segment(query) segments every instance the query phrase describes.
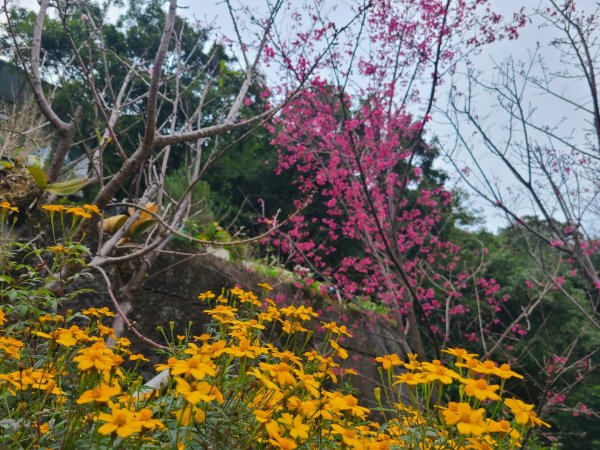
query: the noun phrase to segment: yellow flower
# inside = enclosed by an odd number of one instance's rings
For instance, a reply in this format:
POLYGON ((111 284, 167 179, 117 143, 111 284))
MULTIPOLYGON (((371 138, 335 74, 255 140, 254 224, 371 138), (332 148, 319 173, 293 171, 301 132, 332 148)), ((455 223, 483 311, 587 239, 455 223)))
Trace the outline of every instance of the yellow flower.
POLYGON ((66 212, 83 218, 85 219, 89 219, 93 216, 91 214, 81 207, 70 207, 66 209, 66 212))
POLYGON ((505 363, 498 367, 494 368, 492 372, 492 373, 500 378, 505 379, 507 379, 513 377, 520 379, 521 379, 525 378, 523 376, 511 370, 511 366, 509 364, 505 363))
POLYGON ((214 364, 208 358, 199 356, 193 356, 186 360, 178 360, 173 364, 171 373, 174 375, 183 375, 187 377, 190 376, 198 380, 204 379, 207 375, 212 376, 216 375, 216 369, 214 364))
POLYGON ((448 368, 442 365, 441 361, 437 360, 433 360, 432 363, 426 362, 422 362, 423 375, 427 381, 439 381, 444 384, 451 384, 453 381, 453 379, 461 379, 460 375, 448 368))
POLYGON ((267 291, 271 291, 274 289, 267 283, 258 283, 258 286, 266 290, 267 291))
POLYGON ((76 402, 78 404, 82 404, 94 402, 99 403, 108 403, 111 397, 118 395, 121 391, 120 385, 116 384, 110 385, 102 383, 102 384, 90 390, 86 390, 79 398, 76 402))
POLYGON ((186 404, 183 408, 178 410, 174 413, 177 420, 181 425, 186 426, 190 425, 193 420, 198 423, 204 422, 205 418, 205 413, 201 408, 197 408, 190 404, 186 404))
POLYGON ((142 423, 136 419, 135 414, 131 411, 125 408, 113 407, 111 413, 112 414, 100 413, 98 417, 99 421, 106 422, 98 430, 99 433, 105 435, 114 433, 123 438, 127 437, 142 430, 142 423))
POLYGON ((258 297, 254 293, 250 291, 245 291, 240 288, 237 287, 230 289, 230 294, 238 297, 241 303, 250 303, 258 307, 262 307, 262 304, 258 297))
POLYGON ((450 402, 447 408, 441 408, 444 421, 449 425, 455 425, 461 434, 473 434, 478 436, 487 431, 487 426, 483 419, 484 411, 483 407, 474 411, 469 404, 464 402, 458 403, 454 402, 450 402))
POLYGON ((337 392, 334 392, 330 397, 327 402, 330 407, 335 411, 350 411, 354 415, 361 418, 365 416, 370 412, 368 408, 363 407, 359 406, 357 398, 352 395, 347 395, 343 396, 337 392))
MULTIPOLYGON (((185 350, 184 353, 192 356, 199 356, 203 361, 207 361, 213 358, 218 358, 223 352, 227 345, 226 341, 220 340, 221 341, 216 341, 211 344, 205 343, 199 348, 195 343, 188 343, 188 349, 185 350)), ((207 341, 212 337, 207 334, 203 335, 194 337, 195 340, 202 340, 207 341)))
POLYGON ((204 333, 200 335, 194 335, 192 339, 196 341, 207 342, 212 339, 212 337, 211 335, 207 333, 204 333))
POLYGON ((77 337, 81 331, 78 326, 73 325, 70 329, 59 328, 52 330, 51 333, 37 332, 32 333, 43 338, 49 339, 65 347, 71 347, 77 344, 77 337))
POLYGON ((57 245, 47 247, 48 250, 56 255, 61 254, 66 254, 70 253, 70 248, 66 247, 61 244, 57 244, 57 245))
MULTIPOLYGON (((291 386, 296 384, 296 380, 293 373, 293 367, 285 363, 270 364, 261 362, 259 365, 261 371, 269 376, 270 380, 274 381, 281 386, 291 386)), ((276 388, 269 387, 269 385, 265 378, 261 376, 259 371, 255 369, 254 374, 258 378, 268 387, 271 389, 278 389, 276 388)))
POLYGON ((327 402, 324 402, 320 400, 303 401, 298 411, 298 412, 305 417, 315 420, 321 418, 325 420, 333 420, 334 417, 332 413, 333 411, 329 406, 327 402))
POLYGON ((4 325, 5 324, 7 320, 6 321, 6 316, 3 310, 1 308, 0 311, 0 326, 4 325))
POLYGON ((223 353, 227 353, 237 357, 246 357, 252 359, 261 354, 266 353, 266 350, 262 347, 252 345, 247 338, 241 338, 237 346, 232 346, 223 350, 223 353))
POLYGON ((292 305, 288 307, 279 309, 281 313, 291 318, 297 319, 303 321, 310 320, 310 319, 318 316, 318 314, 314 311, 312 307, 306 307, 302 305, 296 307, 292 305))
POLYGON ((38 321, 39 323, 52 322, 58 323, 64 321, 64 317, 61 315, 48 314, 44 314, 44 315, 39 316, 38 321))
POLYGON ((405 384, 413 386, 419 384, 424 384, 428 382, 421 373, 407 372, 395 377, 398 380, 393 385, 400 384, 405 384))
POLYGON ((348 357, 348 352, 344 349, 336 342, 332 340, 329 342, 332 348, 337 351, 338 356, 342 359, 347 359, 348 357))
POLYGON ((309 332, 309 330, 304 327, 297 321, 293 321, 283 320, 282 323, 282 329, 285 333, 290 334, 301 332, 309 332))
POLYGON ((310 426, 303 423, 302 418, 298 416, 293 416, 288 413, 283 413, 278 420, 278 422, 286 426, 289 430, 289 434, 292 438, 299 439, 307 439, 310 426))
POLYGON ((216 295, 211 291, 207 291, 198 295, 197 298, 202 301, 209 300, 216 297, 216 295))
POLYGON ((550 425, 544 422, 538 418, 536 413, 533 411, 534 405, 527 404, 520 400, 515 398, 504 398, 504 404, 511 410, 515 417, 515 421, 519 424, 527 425, 532 426, 538 426, 542 425, 546 427, 550 427, 550 425))
POLYGON ((276 349, 271 352, 273 357, 278 359, 285 363, 292 363, 298 367, 302 367, 303 365, 302 359, 295 354, 288 350, 282 351, 276 349))
POLYGON ((272 417, 272 412, 267 411, 259 409, 255 409, 253 412, 257 422, 261 423, 264 427, 270 437, 280 437, 281 429, 279 425, 272 417))
POLYGON ((488 399, 493 400, 497 400, 500 398, 498 394, 494 393, 501 387, 498 385, 488 385, 485 379, 466 379, 462 382, 464 382, 465 386, 464 390, 467 395, 474 397, 482 401, 488 399))
POLYGON ((270 439, 269 438, 269 443, 274 447, 283 449, 284 450, 292 450, 297 448, 296 444, 293 440, 279 436, 275 436, 274 438, 270 439))
POLYGON ((487 375, 493 374, 497 369, 497 365, 494 361, 488 360, 481 362, 475 367, 473 369, 475 372, 487 375))
POLYGON ((503 435, 508 435, 511 439, 515 440, 520 437, 520 433, 516 429, 512 428, 510 423, 506 420, 501 420, 498 422, 489 419, 487 420, 488 428, 489 433, 500 433, 503 435))
POLYGON ((14 206, 12 206, 9 202, 5 201, 1 201, 3 202, 0 202, 0 207, 3 209, 14 212, 19 212, 18 208, 14 206))
POLYGON ((77 356, 72 359, 78 363, 78 369, 84 371, 94 369, 101 371, 109 371, 117 361, 114 358, 115 356, 111 350, 107 348, 103 342, 97 342, 90 347, 80 350, 77 356))
POLYGON ((442 350, 442 352, 452 355, 456 357, 458 362, 462 362, 464 360, 468 360, 478 356, 477 354, 473 353, 468 353, 466 349, 460 348, 450 348, 442 350))
POLYGON ((11 357, 18 360, 20 359, 20 352, 24 345, 22 341, 9 337, 0 337, 0 352, 3 352, 6 356, 11 357))
POLYGON ((359 440, 358 440, 356 432, 350 429, 345 428, 335 423, 331 424, 331 434, 336 435, 340 435, 342 439, 343 443, 351 448, 363 448, 359 440))
POLYGON ((216 307, 210 310, 205 310, 204 312, 209 315, 215 320, 222 323, 227 323, 231 321, 231 320, 235 318, 235 314, 238 310, 237 309, 227 305, 217 305, 216 307))
POLYGON ((233 321, 229 335, 232 337, 245 338, 249 335, 252 335, 254 331, 267 329, 266 327, 254 319, 247 321, 233 321))
MULTIPOLYGON (((266 312, 262 312, 258 314, 258 318, 259 322, 272 322, 280 318, 281 314, 279 310, 274 306, 274 304, 269 303, 269 305, 266 312)), ((269 298, 266 302, 270 302, 269 298)))
POLYGON ((38 430, 41 435, 46 434, 49 432, 50 428, 48 423, 40 424, 36 422, 34 425, 34 427, 38 430))
POLYGON ((497 447, 492 439, 488 435, 484 435, 483 438, 479 440, 475 439, 469 439, 466 446, 464 448, 468 450, 495 450, 497 447))
POLYGON ((464 361, 455 363, 456 367, 467 368, 471 374, 472 373, 478 371, 479 367, 482 365, 478 360, 474 359, 468 359, 464 361))
POLYGON ((347 327, 344 325, 338 326, 335 322, 331 322, 327 323, 323 322, 322 323, 323 328, 328 330, 335 334, 340 335, 344 335, 348 337, 352 337, 352 333, 351 335, 347 330, 347 327))
POLYGON ((161 429, 165 429, 164 424, 160 420, 152 418, 153 413, 149 408, 144 408, 135 413, 135 417, 141 424, 143 428, 150 429, 157 428, 161 429))
POLYGON ((380 362, 382 365, 384 370, 388 370, 395 366, 402 364, 401 360, 397 354, 390 354, 378 357, 377 358, 376 356, 375 361, 380 362))
POLYGON ((83 207, 83 208, 89 212, 99 214, 97 215, 102 215, 102 214, 97 205, 84 204, 83 207))
POLYGON ((114 329, 110 327, 104 325, 100 323, 97 323, 98 330, 99 334, 99 336, 103 337, 108 336, 113 338, 114 339, 115 338, 114 329))
POLYGON ((57 212, 61 212, 67 209, 64 205, 57 205, 51 204, 41 205, 41 209, 48 211, 52 213, 57 212))
MULTIPOLYGON (((5 374, 0 374, 0 380, 8 381, 13 388, 20 390, 36 389, 48 392, 55 395, 62 395, 63 393, 58 387, 56 383, 53 379, 54 373, 49 372, 46 370, 28 368, 5 374)), ((9 389, 9 392, 14 395, 13 391, 9 389)))
POLYGON ((160 372, 166 370, 170 370, 180 361, 176 359, 177 358, 169 357, 166 364, 159 364, 155 365, 156 372, 160 372))
POLYGON ((184 397, 187 402, 194 405, 201 402, 209 402, 216 400, 220 403, 224 402, 223 396, 219 390, 205 381, 200 381, 189 383, 182 378, 178 377, 176 379, 177 384, 176 391, 184 397))
POLYGON ((410 362, 401 364, 407 369, 412 370, 416 370, 421 369, 421 363, 417 360, 418 358, 417 354, 409 353, 408 352, 407 356, 410 362))
POLYGON ((319 393, 321 389, 321 382, 316 380, 315 375, 304 374, 297 372, 297 374, 302 384, 307 391, 314 397, 319 397, 319 393))
POLYGON ((120 350, 122 350, 131 346, 131 342, 128 338, 124 337, 120 337, 115 343, 115 347, 119 347, 120 350))
POLYGON ((103 308, 91 308, 81 311, 81 313, 87 316, 93 316, 98 318, 109 317, 113 317, 116 315, 106 307, 101 307, 103 308))
POLYGON ((53 379, 54 374, 45 370, 27 368, 29 369, 19 370, 10 374, 5 378, 0 374, 0 379, 6 379, 15 387, 20 390, 35 389, 48 392, 55 395, 62 395, 65 393, 60 390, 53 379))
POLYGON ((138 354, 130 355, 129 360, 132 361, 144 361, 148 362, 149 360, 143 354, 139 353, 138 354))

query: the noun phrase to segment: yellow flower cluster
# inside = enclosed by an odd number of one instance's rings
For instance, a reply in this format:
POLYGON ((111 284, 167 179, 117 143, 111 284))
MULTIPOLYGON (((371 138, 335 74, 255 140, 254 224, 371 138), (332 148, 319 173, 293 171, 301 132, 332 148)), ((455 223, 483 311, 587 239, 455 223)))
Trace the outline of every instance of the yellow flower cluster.
POLYGON ((376 359, 381 365, 381 370, 393 378, 393 386, 404 385, 415 403, 430 403, 433 393, 437 391, 437 405, 442 427, 439 434, 444 440, 462 444, 467 448, 512 448, 517 446, 522 434, 529 427, 550 426, 537 417, 533 406, 515 398, 502 398, 506 381, 511 378, 523 379, 523 376, 513 371, 509 364, 498 365, 490 360, 480 361, 476 355, 458 347, 442 350, 453 357, 452 366, 447 366, 437 359, 430 362, 419 362, 416 355, 408 353, 408 361, 404 362, 396 355, 387 355, 376 359), (439 403, 444 389, 448 391, 454 383, 458 385, 459 401, 449 401, 446 407, 439 403), (404 368, 403 372, 397 376, 393 374, 395 367, 404 368), (494 413, 500 413, 500 420, 495 420, 494 413), (492 410, 491 417, 487 411, 492 410))
POLYGON ((73 206, 71 207, 59 204, 47 204, 41 206, 41 209, 48 212, 52 213, 64 213, 69 214, 87 219, 92 219, 92 213, 99 215, 101 215, 101 211, 99 209, 96 205, 85 204, 82 206, 73 206))
POLYGON ((31 389, 35 389, 57 395, 64 393, 59 389, 55 380, 55 374, 54 370, 46 370, 40 369, 26 368, 5 374, 0 374, 0 380, 10 395, 17 395, 15 391, 26 391, 31 389))
POLYGON ((146 406, 144 396, 134 397, 132 393, 136 383, 130 372, 121 368, 127 356, 134 360, 147 360, 141 355, 134 355, 126 348, 131 344, 127 338, 119 338, 113 346, 107 343, 106 338, 114 335, 114 331, 100 322, 102 318, 115 316, 107 307, 85 309, 80 315, 90 317, 86 326, 73 325, 63 326, 76 317, 56 314, 43 314, 28 320, 23 317, 11 324, 11 314, 0 308, 0 326, 6 326, 0 339, 0 394, 4 397, 6 410, 2 412, 3 416, 17 418, 25 423, 31 423, 32 436, 20 433, 20 441, 13 435, 8 442, 2 440, 4 435, 0 435, 0 447, 21 448, 33 439, 36 447, 63 448, 69 440, 69 434, 93 426, 91 432, 101 436, 106 435, 110 442, 116 437, 124 438, 137 433, 141 436, 155 429, 164 429, 162 422, 154 417, 154 410, 146 406), (71 417, 70 423, 64 423, 62 417, 71 417), (78 410, 79 416, 71 413, 78 410))
POLYGON ((387 424, 374 421, 370 412, 350 391, 336 387, 340 377, 356 372, 341 369, 339 361, 348 357, 348 351, 341 346, 341 338, 352 337, 345 326, 330 322, 319 322, 324 333, 314 340, 318 314, 312 308, 300 305, 279 307, 267 297, 271 287, 263 284, 260 295, 236 287, 219 295, 207 291, 197 297, 208 304, 204 312, 213 320, 204 334, 194 335, 189 329, 177 335, 172 324, 168 360, 155 366, 164 383, 146 390, 136 370, 149 358, 129 351, 130 341, 123 337, 116 339, 113 330, 101 322, 115 315, 107 308, 91 308, 64 315, 34 312, 29 320, 8 307, 0 309, 0 389, 5 402, 0 413, 25 425, 18 432, 0 434, 0 445, 52 448, 72 448, 89 445, 98 448, 204 448, 206 442, 221 442, 224 448, 286 449, 495 448, 514 448, 526 428, 545 424, 534 413, 533 406, 514 398, 503 398, 504 381, 521 377, 507 366, 477 359, 460 348, 447 350, 455 359, 451 367, 439 361, 419 362, 413 354, 404 362, 397 354, 378 357, 384 384, 375 392, 387 424), (458 400, 442 405, 443 389, 447 389, 457 384, 458 400), (381 403, 383 388, 386 405, 381 403))

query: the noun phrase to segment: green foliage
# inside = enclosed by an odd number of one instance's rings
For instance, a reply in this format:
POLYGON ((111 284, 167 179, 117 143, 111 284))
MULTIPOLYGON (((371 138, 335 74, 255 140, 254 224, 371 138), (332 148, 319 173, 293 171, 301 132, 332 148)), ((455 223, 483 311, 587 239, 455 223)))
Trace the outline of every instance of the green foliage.
MULTIPOLYGON (((530 401, 543 398, 542 406, 544 414, 553 416, 560 435, 559 442, 563 442, 567 448, 580 449, 596 448, 594 443, 600 436, 595 426, 591 426, 593 414, 589 411, 597 411, 600 406, 600 393, 596 387, 600 382, 600 375, 596 369, 599 359, 595 353, 600 344, 600 334, 568 296, 581 305, 585 305, 584 281, 557 252, 523 232, 520 226, 516 225, 502 230, 496 235, 484 231, 476 232, 453 230, 452 240, 461 246, 463 259, 473 258, 472 264, 481 261, 481 253, 485 248, 487 265, 485 269, 502 287, 499 295, 509 297, 498 317, 501 321, 490 337, 496 338, 499 332, 509 326, 523 311, 526 307, 541 296, 543 301, 527 316, 527 333, 521 337, 515 333, 510 333, 500 353, 505 358, 518 358, 521 369, 530 382, 515 389, 517 393, 530 401), (562 290, 549 280, 563 276, 562 290), (552 362, 563 357, 568 359, 563 365, 552 362)), ((544 228, 544 223, 530 218, 530 226, 544 228)))
MULTIPOLYGON (((191 190, 191 205, 189 217, 191 222, 198 224, 204 224, 214 221, 214 216, 213 211, 214 207, 214 203, 211 197, 211 189, 208 183, 203 180, 199 180, 191 190)), ((172 171, 166 176, 165 183, 166 191, 175 203, 181 201, 184 193, 188 192, 189 183, 189 179, 186 168, 183 167, 172 171)))

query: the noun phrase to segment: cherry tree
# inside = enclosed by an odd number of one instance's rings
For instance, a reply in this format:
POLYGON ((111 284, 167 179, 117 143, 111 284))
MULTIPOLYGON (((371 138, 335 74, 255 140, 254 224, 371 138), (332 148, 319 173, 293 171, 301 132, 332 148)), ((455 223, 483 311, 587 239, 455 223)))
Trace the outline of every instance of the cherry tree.
MULTIPOLYGON (((424 135, 437 99, 438 87, 458 62, 483 45, 497 39, 514 38, 522 21, 506 24, 485 2, 445 1, 421 2, 415 1, 387 2, 371 3, 363 20, 355 25, 354 35, 361 38, 331 48, 325 55, 324 65, 298 99, 285 107, 273 126, 274 142, 281 147, 279 169, 297 174, 296 182, 303 193, 316 193, 325 210, 321 217, 298 216, 293 219, 293 229, 276 242, 286 251, 337 287, 344 298, 368 297, 386 305, 393 319, 387 324, 372 324, 371 330, 395 327, 381 342, 385 350, 424 355, 428 349, 437 355, 453 336, 482 342, 487 351, 493 314, 500 311, 507 298, 497 298, 497 284, 480 273, 481 269, 464 267, 459 256, 459 247, 443 238, 443 228, 453 204, 452 194, 440 183, 433 183, 426 172, 435 148, 425 142, 424 135), (351 241, 358 243, 353 252, 344 252, 335 248, 351 241), (464 301, 468 285, 477 293, 477 302, 464 301), (321 230, 322 240, 315 239, 315 229, 321 230), (339 261, 336 267, 327 266, 333 260, 339 261)), ((324 39, 321 31, 333 26, 320 15, 307 13, 320 27, 305 37, 299 53, 294 53, 283 47, 277 49, 289 59, 291 68, 301 67, 324 39)), ((514 333, 520 326, 518 321, 509 327, 514 333)))

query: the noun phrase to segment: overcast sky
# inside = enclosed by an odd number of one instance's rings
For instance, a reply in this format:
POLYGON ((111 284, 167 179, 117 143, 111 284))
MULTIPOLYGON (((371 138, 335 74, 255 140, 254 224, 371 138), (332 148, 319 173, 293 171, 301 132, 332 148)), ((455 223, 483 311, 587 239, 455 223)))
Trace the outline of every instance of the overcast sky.
MULTIPOLYGON (((539 42, 540 55, 551 63, 557 61, 557 54, 548 43, 556 36, 550 28, 541 28, 532 15, 533 23, 522 30, 518 41, 501 41, 485 47, 478 56, 473 58, 471 67, 477 67, 481 72, 481 79, 491 80, 498 75, 495 66, 510 57, 517 61, 527 61, 539 42)), ((562 130, 577 129, 584 120, 580 112, 574 109, 565 111, 565 105, 548 96, 542 96, 532 93, 531 108, 535 109, 535 115, 539 121, 549 125, 554 125, 560 122, 562 130)), ((222 34, 232 36, 233 32, 225 2, 221 1, 180 0, 181 14, 216 26, 222 34)), ((493 208, 473 195, 469 204, 474 208, 482 210, 486 220, 486 226, 493 231, 505 224, 503 217, 499 216, 493 208)), ((506 17, 511 17, 514 11, 523 5, 529 12, 541 2, 537 0, 512 1, 502 0, 491 0, 494 9, 506 17)), ((443 115, 437 113, 428 130, 428 136, 437 136, 444 146, 453 141, 452 130, 446 125, 443 115)), ((499 166, 495 160, 482 153, 480 163, 501 181, 505 181, 506 196, 510 189, 510 174, 499 166)), ((479 96, 475 102, 483 117, 494 113, 492 96, 479 96)), ((566 83, 561 87, 574 98, 585 99, 585 91, 577 92, 579 84, 566 83)), ((489 131, 500 138, 506 131, 501 123, 495 123, 492 119, 489 131)), ((20 0, 23 6, 37 9, 37 2, 33 0, 20 0)), ((348 14, 341 3, 337 15, 342 17, 348 14)), ((528 214, 528 207, 524 202, 520 207, 520 214, 528 214)), ((263 5, 264 0, 243 2, 250 5, 263 5)), ((452 174, 452 168, 440 160, 439 164, 452 174)), ((443 105, 444 92, 440 91, 438 104, 443 105)), ((457 181, 457 186, 463 185, 457 181)), ((458 161, 459 166, 464 163, 458 161)))

